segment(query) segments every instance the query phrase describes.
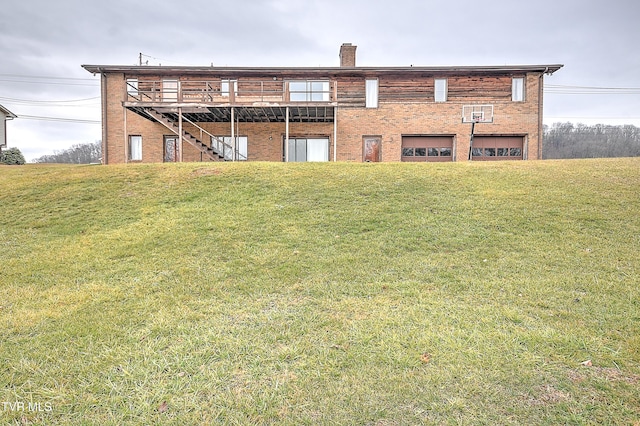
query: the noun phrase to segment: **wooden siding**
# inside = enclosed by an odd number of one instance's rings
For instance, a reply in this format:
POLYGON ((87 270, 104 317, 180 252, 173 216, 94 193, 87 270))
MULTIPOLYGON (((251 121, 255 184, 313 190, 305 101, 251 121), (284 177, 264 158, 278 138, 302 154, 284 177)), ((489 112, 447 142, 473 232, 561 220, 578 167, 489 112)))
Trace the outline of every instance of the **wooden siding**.
MULTIPOLYGON (((282 101, 288 97, 286 81, 304 79, 293 75, 259 76, 248 78, 236 78, 212 74, 204 75, 174 76, 180 83, 185 102, 221 102, 216 97, 222 96, 222 79, 230 79, 237 81, 237 94, 248 100, 270 102, 282 101)), ((498 76, 470 76, 458 75, 437 77, 447 79, 447 102, 455 102, 470 103, 480 98, 485 102, 502 101, 510 101, 512 93, 512 78, 525 76, 505 74, 498 76)), ((379 102, 434 102, 435 75, 420 75, 402 76, 387 75, 379 77, 379 102)), ((363 107, 365 103, 365 76, 343 76, 329 75, 325 78, 333 82, 331 90, 331 101, 335 101, 334 96, 334 84, 337 85, 337 101, 343 106, 363 107)), ((138 78, 138 91, 145 94, 160 93, 162 89, 161 80, 172 79, 166 76, 139 76, 129 75, 128 78, 138 78)))
POLYGON ((512 92, 512 76, 485 77, 483 76, 467 76, 463 77, 452 77, 448 79, 448 101, 461 101, 465 102, 471 99, 481 98, 488 101, 495 100, 510 101, 512 92))
POLYGON ((434 78, 430 76, 426 77, 415 76, 410 78, 404 77, 386 77, 380 79, 379 88, 379 98, 380 102, 434 102, 434 78))
POLYGON ((364 107, 365 103, 365 79, 361 77, 342 77, 338 80, 337 89, 337 97, 341 105, 350 106, 364 107))

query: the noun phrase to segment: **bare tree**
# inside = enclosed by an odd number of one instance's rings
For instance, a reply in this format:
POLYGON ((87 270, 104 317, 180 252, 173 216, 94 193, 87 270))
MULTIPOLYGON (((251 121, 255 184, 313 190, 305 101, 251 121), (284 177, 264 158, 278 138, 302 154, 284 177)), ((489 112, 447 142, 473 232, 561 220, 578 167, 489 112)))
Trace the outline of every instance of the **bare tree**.
POLYGON ((618 126, 604 125, 600 124, 589 126, 582 124, 562 123, 555 123, 550 127, 544 126, 543 158, 547 159, 574 158, 634 157, 640 155, 640 128, 630 125, 618 126))
POLYGON ((34 160, 37 163, 58 163, 81 164, 87 164, 99 162, 101 157, 101 141, 97 141, 93 143, 73 145, 71 148, 61 151, 54 151, 55 154, 45 155, 34 160))

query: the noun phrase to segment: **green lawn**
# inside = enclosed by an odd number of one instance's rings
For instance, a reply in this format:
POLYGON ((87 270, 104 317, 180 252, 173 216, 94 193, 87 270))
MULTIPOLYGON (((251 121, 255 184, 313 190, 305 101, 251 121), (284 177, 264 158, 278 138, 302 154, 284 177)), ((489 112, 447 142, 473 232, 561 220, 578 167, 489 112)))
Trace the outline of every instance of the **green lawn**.
POLYGON ((430 164, 337 164, 227 163, 109 166, 0 166, 0 424, 315 424, 374 425, 441 424, 640 424, 640 159, 430 164))

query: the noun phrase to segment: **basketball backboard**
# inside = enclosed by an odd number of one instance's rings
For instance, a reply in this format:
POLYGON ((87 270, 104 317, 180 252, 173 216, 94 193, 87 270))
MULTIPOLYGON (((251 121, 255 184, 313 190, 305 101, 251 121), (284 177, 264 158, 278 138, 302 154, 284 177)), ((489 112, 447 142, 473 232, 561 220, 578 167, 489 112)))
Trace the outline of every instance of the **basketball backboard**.
POLYGON ((464 105, 462 111, 462 123, 492 123, 494 115, 493 110, 493 105, 464 105))

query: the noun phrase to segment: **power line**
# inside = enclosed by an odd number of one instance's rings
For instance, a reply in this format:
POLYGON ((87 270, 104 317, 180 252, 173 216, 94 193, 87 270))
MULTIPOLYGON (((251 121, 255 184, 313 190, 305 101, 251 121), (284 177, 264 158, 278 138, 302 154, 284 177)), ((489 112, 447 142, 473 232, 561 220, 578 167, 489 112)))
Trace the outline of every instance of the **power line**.
POLYGON ((560 85, 545 84, 544 89, 545 93, 562 94, 595 94, 624 95, 629 94, 633 95, 640 94, 640 87, 608 87, 586 86, 560 85))
POLYGON ((35 84, 52 85, 80 86, 89 87, 98 87, 100 83, 96 82, 94 84, 63 82, 53 82, 29 80, 18 80, 4 79, 0 79, 0 82, 21 83, 35 84))
POLYGON ((0 97, 0 100, 8 101, 13 102, 38 103, 69 103, 82 102, 100 99, 99 95, 98 97, 85 98, 81 99, 63 100, 32 100, 13 98, 4 97, 0 97))
POLYGON ((32 107, 59 108, 83 108, 88 109, 100 107, 100 103, 96 101, 99 97, 90 98, 74 100, 63 100, 55 101, 41 100, 43 101, 12 98, 4 97, 0 97, 0 101, 8 105, 12 105, 16 106, 21 105, 32 107))
POLYGON ((139 65, 141 66, 148 65, 148 59, 144 64, 142 58, 144 57, 149 59, 153 59, 158 61, 162 61, 166 63, 170 63, 187 66, 190 66, 190 64, 159 58, 148 55, 143 53, 139 53, 139 65))
POLYGON ((0 77, 8 77, 15 78, 13 77, 22 78, 47 79, 56 80, 66 80, 87 81, 97 81, 93 78, 87 78, 67 77, 45 76, 37 76, 21 74, 4 74, 0 73, 0 77))
POLYGON ((99 124, 102 122, 99 120, 77 119, 70 118, 52 117, 37 116, 27 115, 18 115, 18 118, 22 119, 33 120, 47 121, 64 122, 84 124, 99 124))

